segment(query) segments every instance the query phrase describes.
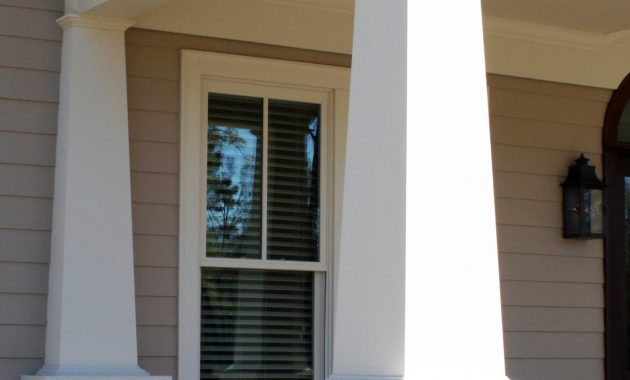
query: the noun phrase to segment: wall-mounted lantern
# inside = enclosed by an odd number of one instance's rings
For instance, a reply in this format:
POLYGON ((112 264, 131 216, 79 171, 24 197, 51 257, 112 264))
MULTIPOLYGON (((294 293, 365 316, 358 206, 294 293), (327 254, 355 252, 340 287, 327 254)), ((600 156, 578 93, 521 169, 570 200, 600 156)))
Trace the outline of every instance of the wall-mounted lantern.
POLYGON ((568 175, 564 183, 562 183, 563 191, 563 237, 567 238, 588 239, 596 239, 604 237, 603 219, 604 207, 603 203, 604 199, 603 193, 606 186, 602 181, 597 178, 594 166, 588 165, 588 160, 582 153, 579 158, 575 160, 576 164, 569 167, 568 175))

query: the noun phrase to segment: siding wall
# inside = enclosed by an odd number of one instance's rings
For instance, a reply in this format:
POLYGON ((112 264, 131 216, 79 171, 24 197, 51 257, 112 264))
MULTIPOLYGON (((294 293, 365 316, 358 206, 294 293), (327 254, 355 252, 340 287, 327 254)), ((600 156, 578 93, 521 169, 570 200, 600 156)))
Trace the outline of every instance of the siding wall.
POLYGON ((597 168, 601 179, 602 148, 601 139, 604 115, 611 91, 501 76, 489 75, 488 79, 499 251, 502 293, 504 332, 507 372, 512 380, 584 379, 595 380, 604 378, 604 343, 603 244, 601 240, 584 241, 562 239, 561 183, 566 176, 568 166, 583 152, 597 168))
POLYGON ((136 277, 137 310, 140 365, 152 374, 176 376, 177 364, 178 225, 179 119, 179 105, 180 49, 190 49, 219 52, 350 67, 350 56, 273 46, 136 29, 131 29, 126 33, 127 52, 128 96, 130 128, 131 171, 136 277))
POLYGON ((20 375, 33 373, 43 364, 52 202, 57 124, 57 108, 61 42, 61 30, 54 21, 62 15, 63 0, 0 0, 0 380, 18 380, 20 375))

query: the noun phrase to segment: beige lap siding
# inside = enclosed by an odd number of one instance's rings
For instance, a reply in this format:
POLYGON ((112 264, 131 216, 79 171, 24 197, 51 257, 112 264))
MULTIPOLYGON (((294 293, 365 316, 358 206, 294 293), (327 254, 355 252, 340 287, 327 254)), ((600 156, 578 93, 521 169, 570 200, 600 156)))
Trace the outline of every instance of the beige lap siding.
POLYGON ((187 49, 210 51, 326 64, 349 67, 351 57, 343 55, 266 45, 135 29, 126 32, 130 135, 132 199, 133 205, 134 245, 136 282, 139 358, 140 365, 152 374, 177 376, 178 221, 179 179, 179 102, 180 50, 187 49))
POLYGON ((561 183, 566 175, 568 165, 583 152, 598 168, 598 174, 602 174, 602 154, 601 137, 604 114, 611 91, 494 75, 489 75, 488 79, 499 251, 507 374, 514 380, 591 380, 604 379, 604 338, 603 245, 601 240, 579 241, 562 239, 561 183))
POLYGON ((21 374, 33 374, 43 363, 44 351, 52 202, 57 120, 61 42, 61 30, 54 20, 62 15, 64 0, 0 0, 0 380, 18 380, 21 374))

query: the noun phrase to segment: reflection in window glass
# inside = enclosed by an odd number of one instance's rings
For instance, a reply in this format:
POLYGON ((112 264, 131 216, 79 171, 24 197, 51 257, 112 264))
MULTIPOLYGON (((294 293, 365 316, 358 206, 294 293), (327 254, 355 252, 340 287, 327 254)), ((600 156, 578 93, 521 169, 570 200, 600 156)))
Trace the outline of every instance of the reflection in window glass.
POLYGON ((268 189, 268 240, 267 249, 268 259, 306 261, 319 261, 319 209, 320 129, 320 105, 276 100, 269 100, 269 151, 268 166, 269 170, 268 189))
POLYGON ((630 103, 626 103, 619 121, 618 128, 618 134, 617 139, 619 142, 630 143, 630 103))
POLYGON ((206 257, 260 258, 261 227, 262 153, 263 101, 259 98, 214 94, 208 94, 207 162, 206 235, 206 257))

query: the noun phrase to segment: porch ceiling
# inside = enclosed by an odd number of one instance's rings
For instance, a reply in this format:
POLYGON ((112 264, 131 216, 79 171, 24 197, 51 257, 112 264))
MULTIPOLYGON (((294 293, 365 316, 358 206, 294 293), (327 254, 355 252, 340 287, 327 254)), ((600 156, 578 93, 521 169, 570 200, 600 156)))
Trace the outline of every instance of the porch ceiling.
POLYGON ((482 0, 484 15, 517 20, 531 23, 604 35, 630 29, 630 1, 625 0, 511 0, 482 0))

